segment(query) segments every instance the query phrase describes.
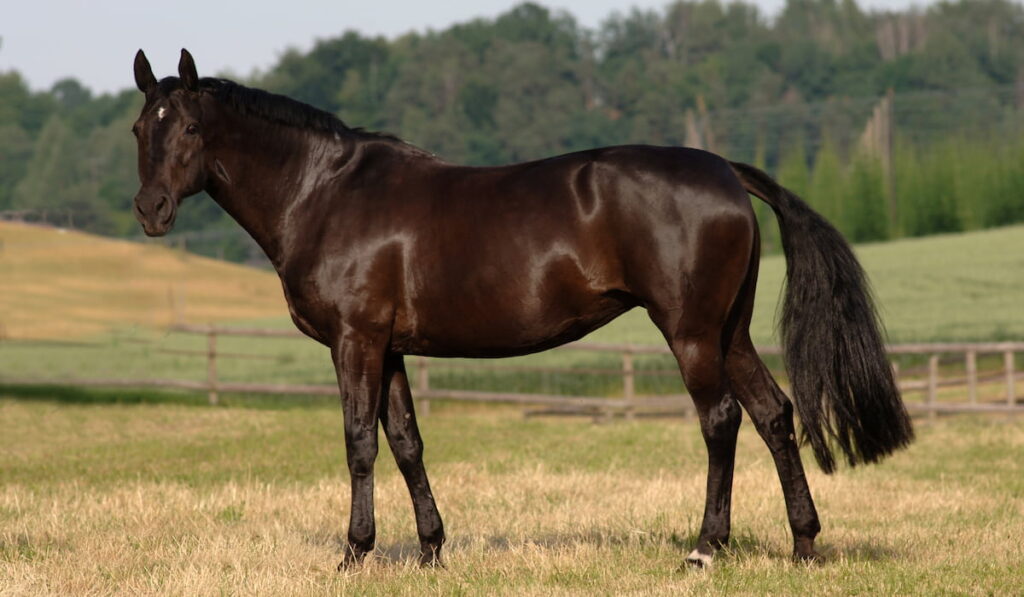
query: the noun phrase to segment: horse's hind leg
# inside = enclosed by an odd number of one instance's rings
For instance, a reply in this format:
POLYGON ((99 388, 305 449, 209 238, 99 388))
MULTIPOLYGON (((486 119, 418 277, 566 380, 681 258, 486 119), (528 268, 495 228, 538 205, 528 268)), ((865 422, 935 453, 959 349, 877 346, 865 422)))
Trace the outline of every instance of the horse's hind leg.
POLYGON ((731 521, 731 496, 737 435, 742 416, 740 407, 727 390, 724 373, 720 329, 696 335, 677 334, 671 341, 672 349, 679 363, 688 390, 695 404, 708 454, 708 468, 705 509, 697 545, 686 559, 689 564, 703 567, 709 564, 715 551, 729 542, 731 521))
POLYGON ((740 407, 728 390, 724 368, 722 315, 714 313, 715 309, 725 310, 728 300, 714 307, 701 300, 707 310, 696 304, 690 309, 661 312, 651 310, 652 319, 666 337, 677 360, 687 388, 695 404, 708 453, 708 469, 705 511, 696 547, 685 560, 692 565, 703 567, 710 564, 715 551, 727 543, 730 535, 731 497, 737 434, 742 415, 740 407))
POLYGON ((792 404, 776 383, 756 352, 744 328, 732 344, 727 356, 725 366, 730 385, 738 399, 750 416, 758 432, 770 449, 780 478, 787 509, 787 513, 794 539, 794 558, 798 560, 815 560, 820 559, 813 547, 815 537, 820 530, 820 524, 804 472, 795 435, 792 404))
POLYGON ((418 534, 421 546, 420 564, 424 566, 440 564, 440 551, 445 538, 442 521, 432 495, 423 462, 423 443, 419 433, 406 369, 402 355, 389 355, 385 360, 384 376, 385 396, 381 411, 381 421, 391 450, 408 487, 413 503, 418 534))
POLYGON ((696 230, 689 238, 698 245, 685 248, 684 254, 697 256, 693 261, 680 267, 678 283, 660 284, 661 292, 656 292, 646 303, 652 320, 665 337, 679 365, 684 381, 696 408, 708 453, 708 470, 705 509, 697 544, 686 560, 695 567, 709 565, 716 550, 728 543, 731 524, 731 498, 737 435, 742 416, 741 408, 732 395, 725 372, 725 357, 737 318, 735 304, 742 294, 750 267, 754 225, 752 213, 744 212, 733 218, 722 218, 710 224, 706 235, 696 230))
POLYGON ((749 335, 758 269, 759 252, 755 249, 743 289, 737 299, 733 315, 735 322, 725 360, 725 372, 730 390, 750 416, 759 434, 770 449, 781 482, 789 520, 794 538, 794 558, 801 560, 819 559, 813 548, 814 539, 821 528, 803 469, 795 434, 792 404, 776 383, 755 350, 749 335))

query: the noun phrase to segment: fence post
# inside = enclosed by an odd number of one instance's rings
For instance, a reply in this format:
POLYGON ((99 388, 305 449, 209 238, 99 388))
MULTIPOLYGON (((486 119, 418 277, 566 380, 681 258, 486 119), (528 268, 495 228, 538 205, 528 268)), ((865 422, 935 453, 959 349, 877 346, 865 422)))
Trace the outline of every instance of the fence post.
POLYGON ((633 420, 635 417, 635 377, 633 353, 629 350, 624 350, 622 354, 623 394, 626 405, 624 415, 627 420, 633 420))
POLYGON ((971 404, 977 404, 977 354, 975 350, 968 350, 966 353, 966 369, 968 388, 969 399, 971 404))
POLYGON ((937 398, 938 381, 939 355, 931 355, 929 359, 928 370, 928 387, 927 392, 928 416, 933 419, 938 415, 935 406, 937 398))
POLYGON ((420 395, 416 409, 421 416, 427 416, 430 412, 430 404, 429 400, 425 394, 429 391, 429 375, 427 359, 421 356, 416 358, 417 368, 416 387, 417 391, 420 395))
POLYGON ((211 326, 207 334, 207 375, 208 395, 209 405, 218 405, 217 379, 216 350, 217 337, 215 328, 211 326))
POLYGON ((1015 355, 1012 350, 1007 350, 1004 354, 1004 365, 1006 377, 1007 393, 1007 404, 1010 406, 1015 406, 1016 402, 1015 387, 1015 366, 1014 359, 1015 355))

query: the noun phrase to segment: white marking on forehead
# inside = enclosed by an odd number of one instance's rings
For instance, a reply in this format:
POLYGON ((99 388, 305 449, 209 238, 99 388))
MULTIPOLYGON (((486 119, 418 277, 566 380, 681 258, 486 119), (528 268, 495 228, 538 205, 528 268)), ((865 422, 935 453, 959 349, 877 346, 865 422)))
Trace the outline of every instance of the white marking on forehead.
POLYGON ((157 114, 158 120, 162 120, 165 116, 166 112, 166 108, 161 106, 158 110, 157 114))

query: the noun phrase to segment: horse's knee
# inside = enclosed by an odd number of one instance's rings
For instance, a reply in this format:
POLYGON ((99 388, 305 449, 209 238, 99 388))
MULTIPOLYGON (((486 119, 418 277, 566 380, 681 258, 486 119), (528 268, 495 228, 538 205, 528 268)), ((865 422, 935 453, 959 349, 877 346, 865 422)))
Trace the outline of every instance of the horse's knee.
POLYGON ((399 469, 404 473, 409 472, 422 463, 423 454, 424 448, 422 440, 409 434, 398 434, 393 437, 389 437, 389 444, 399 469))
POLYGON ((378 450, 377 431, 375 427, 371 429, 346 429, 347 460, 350 473, 353 477, 366 477, 372 474, 378 450))

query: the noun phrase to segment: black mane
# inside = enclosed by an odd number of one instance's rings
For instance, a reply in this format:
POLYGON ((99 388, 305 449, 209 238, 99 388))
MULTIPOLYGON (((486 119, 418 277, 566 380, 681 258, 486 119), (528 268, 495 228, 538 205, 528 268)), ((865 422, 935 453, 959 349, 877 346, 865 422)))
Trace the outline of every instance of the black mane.
MULTIPOLYGON (((227 79, 217 78, 201 78, 199 84, 200 91, 209 93, 242 114, 259 118, 286 126, 324 133, 373 138, 400 142, 413 147, 396 136, 388 133, 374 132, 348 126, 336 116, 330 113, 289 97, 254 88, 250 88, 227 79)), ((168 76, 160 85, 178 83, 178 78, 168 76)))

